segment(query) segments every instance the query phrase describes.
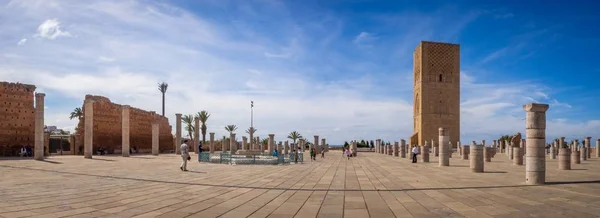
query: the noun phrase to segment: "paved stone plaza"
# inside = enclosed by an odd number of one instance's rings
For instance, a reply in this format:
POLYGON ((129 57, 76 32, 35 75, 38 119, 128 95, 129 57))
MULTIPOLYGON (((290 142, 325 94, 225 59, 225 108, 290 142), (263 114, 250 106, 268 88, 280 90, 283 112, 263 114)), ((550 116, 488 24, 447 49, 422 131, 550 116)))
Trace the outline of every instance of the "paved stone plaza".
POLYGON ((341 150, 327 153, 326 159, 317 158, 317 162, 308 161, 297 165, 276 166, 200 164, 195 161, 188 165, 189 172, 179 171, 180 157, 173 155, 120 157, 116 156, 96 156, 92 159, 85 159, 80 156, 54 156, 42 161, 10 159, 0 161, 0 217, 230 217, 512 217, 600 217, 600 160, 594 158, 572 166, 573 170, 559 171, 557 160, 547 159, 547 186, 525 186, 525 166, 516 166, 503 154, 497 154, 491 163, 485 163, 485 173, 470 173, 468 160, 460 160, 456 152, 450 160, 450 167, 438 167, 437 158, 431 158, 431 162, 412 164, 406 159, 373 153, 359 152, 359 157, 348 160, 341 157, 341 150))

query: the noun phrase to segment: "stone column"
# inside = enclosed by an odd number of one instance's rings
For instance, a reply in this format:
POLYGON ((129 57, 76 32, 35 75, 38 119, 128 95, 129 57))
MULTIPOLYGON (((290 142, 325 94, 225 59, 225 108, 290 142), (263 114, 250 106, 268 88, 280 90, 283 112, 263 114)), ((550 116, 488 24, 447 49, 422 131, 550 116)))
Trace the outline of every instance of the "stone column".
POLYGON ((452 158, 453 150, 453 145, 451 141, 448 141, 447 145, 446 145, 448 149, 448 154, 449 158, 452 158))
POLYGON ((595 149, 596 157, 599 158, 600 158, 600 139, 597 139, 595 149))
POLYGON ((91 159, 93 155, 93 130, 94 124, 93 126, 94 101, 90 99, 84 101, 84 130, 85 134, 84 137, 84 158, 86 158, 91 159))
POLYGON ((492 152, 492 147, 484 146, 483 147, 483 151, 484 161, 487 162, 491 162, 492 152))
POLYGON ((388 145, 384 143, 384 147, 383 145, 384 150, 384 152, 383 150, 384 155, 388 155, 389 151, 389 146, 388 145))
POLYGON ((556 155, 558 150, 558 140, 556 139, 552 142, 551 146, 550 155, 551 159, 556 159, 556 155))
POLYGON ((376 153, 380 153, 380 145, 381 141, 380 139, 376 139, 375 147, 376 151, 376 153))
POLYGON ((227 140, 225 136, 223 136, 221 144, 222 146, 222 152, 224 152, 228 151, 227 147, 229 146, 229 142, 227 140))
POLYGON ((580 156, 580 152, 576 150, 572 150, 571 153, 571 164, 579 164, 581 163, 580 156))
POLYGON ((319 137, 318 135, 314 135, 314 141, 315 151, 316 153, 314 154, 318 154, 320 153, 319 142, 319 137))
POLYGON ((283 147, 283 143, 280 141, 279 140, 277 147, 277 151, 278 155, 282 155, 283 153, 284 148, 283 147))
POLYGON ((77 146, 75 146, 76 144, 75 139, 76 141, 75 135, 70 135, 68 140, 70 145, 70 154, 73 155, 77 155, 76 150, 77 146))
POLYGON ((461 155, 462 157, 463 152, 462 151, 462 147, 460 141, 457 141, 457 151, 460 157, 461 155))
POLYGON ((352 154, 355 158, 357 155, 357 143, 355 140, 352 145, 352 154))
POLYGON ((288 155, 289 153, 290 148, 289 145, 288 141, 285 141, 284 144, 284 155, 288 155))
POLYGON ((428 141, 425 141, 425 146, 424 144, 421 148, 421 158, 422 162, 430 162, 429 159, 430 153, 429 155, 430 150, 429 149, 429 145, 428 141))
POLYGON ((513 155, 514 149, 513 151, 514 145, 513 146, 512 141, 509 145, 508 143, 507 150, 507 154, 509 155, 509 159, 512 160, 513 160, 514 156, 513 155))
POLYGON ((470 148, 471 147, 467 145, 463 146, 461 144, 461 149, 462 155, 461 153, 462 160, 469 160, 470 148))
POLYGON ((586 148, 586 160, 590 158, 591 158, 591 137, 586 137, 584 140, 584 144, 586 148))
POLYGON ((407 154, 406 149, 407 151, 406 147, 406 143, 404 139, 401 139, 400 142, 400 157, 402 158, 406 158, 406 152, 407 154))
POLYGON ((44 128, 44 103, 45 93, 35 93, 35 106, 34 141, 34 160, 43 160, 45 155, 44 148, 45 144, 44 139, 45 141, 44 128))
POLYGON ((498 151, 499 149, 498 150, 497 140, 493 140, 492 143, 493 141, 492 146, 492 147, 497 149, 498 151))
POLYGON ((177 147, 176 136, 174 135, 172 135, 173 143, 173 147, 177 147))
POLYGON ((260 137, 256 137, 256 150, 261 151, 259 152, 264 153, 265 151, 264 145, 263 144, 261 140, 260 141, 260 137))
POLYGON ((175 152, 176 154, 180 154, 180 146, 182 142, 181 140, 182 138, 182 124, 181 126, 182 118, 182 114, 180 113, 176 113, 176 137, 175 152))
POLYGON ((323 138, 321 140, 321 145, 322 149, 326 152, 328 151, 328 149, 326 145, 326 140, 327 139, 323 138))
POLYGON ((155 121, 152 124, 152 155, 158 155, 159 153, 159 123, 155 121))
POLYGON ((130 115, 130 106, 128 105, 123 105, 121 109, 122 109, 122 145, 121 152, 123 157, 129 157, 130 155, 129 151, 130 147, 130 115))
POLYGON ((250 150, 246 147, 248 146, 247 142, 247 138, 246 136, 242 136, 242 150, 247 151, 245 150, 250 150))
POLYGON ((523 165, 523 158, 522 151, 523 149, 519 147, 514 147, 513 150, 513 165, 523 165))
MULTIPOLYGON (((525 155, 527 153, 525 147, 526 149, 526 139, 522 139, 522 140, 520 144, 520 148, 523 148, 522 153, 523 151, 522 155, 525 155)), ((545 145, 544 147, 544 153, 545 151, 545 145)))
POLYGON ((549 108, 549 104, 542 104, 530 103, 532 104, 523 105, 523 108, 526 112, 526 146, 525 150, 526 158, 526 184, 531 185, 544 184, 546 176, 545 146, 546 134, 546 112, 549 108))
POLYGON ((438 130, 439 156, 439 166, 449 166, 449 154, 451 153, 449 150, 449 132, 447 128, 439 128, 438 130))
POLYGON ((484 172, 484 165, 483 150, 483 146, 479 145, 478 144, 477 146, 475 141, 473 141, 470 147, 470 155, 469 153, 470 167, 471 171, 477 173, 484 172))
POLYGON ((302 152, 306 151, 305 150, 305 143, 304 139, 299 139, 299 146, 302 152))
POLYGON ((582 144, 582 148, 581 146, 579 153, 580 151, 580 160, 582 161, 586 161, 587 159, 587 147, 583 145, 582 144))
MULTIPOLYGON (((195 142, 193 146, 194 148, 195 153, 198 154, 199 150, 199 145, 201 141, 200 137, 200 133, 201 129, 199 117, 195 117, 194 120, 194 136, 195 142)), ((204 149, 205 148, 204 146, 206 145, 203 145, 204 149)))
POLYGON ((570 153, 571 152, 569 148, 559 148, 558 165, 559 170, 571 170, 571 166, 570 153))
POLYGON ((394 142, 393 151, 393 156, 398 157, 399 155, 399 142, 394 142))
POLYGON ((230 145, 229 147, 232 154, 235 154, 237 150, 238 144, 237 146, 236 134, 234 133, 230 133, 230 138, 229 143, 230 141, 230 145))
POLYGON ((270 154, 272 154, 274 149, 275 143, 274 138, 274 134, 268 134, 269 138, 268 143, 268 150, 270 154))
POLYGON ((210 132, 209 135, 210 135, 209 148, 211 153, 214 153, 215 152, 215 148, 214 137, 215 133, 214 132, 210 132))

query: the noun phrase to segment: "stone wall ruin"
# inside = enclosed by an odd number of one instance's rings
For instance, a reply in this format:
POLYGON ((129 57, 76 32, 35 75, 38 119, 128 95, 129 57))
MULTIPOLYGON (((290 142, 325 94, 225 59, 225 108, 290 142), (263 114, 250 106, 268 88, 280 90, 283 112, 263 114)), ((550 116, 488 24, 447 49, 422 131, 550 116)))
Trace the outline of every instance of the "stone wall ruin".
POLYGON ((0 146, 7 147, 34 146, 34 129, 35 119, 34 96, 35 86, 31 85, 18 83, 0 82, 0 119, 3 119, 0 123, 0 146))
MULTIPOLYGON (((85 100, 89 99, 94 100, 93 113, 94 126, 93 133, 93 147, 94 153, 101 145, 110 153, 120 153, 122 144, 122 105, 113 103, 108 98, 101 96, 86 95, 85 100)), ((173 141, 172 129, 167 118, 155 113, 142 110, 138 108, 130 107, 130 148, 136 148, 139 152, 150 153, 152 148, 152 122, 155 121, 159 123, 159 151, 163 152, 169 150, 173 150, 173 141)), ((77 142, 77 149, 83 150, 83 140, 85 132, 84 129, 85 119, 80 119, 77 130, 78 137, 77 142)), ((82 106, 83 113, 85 114, 85 108, 82 106)))

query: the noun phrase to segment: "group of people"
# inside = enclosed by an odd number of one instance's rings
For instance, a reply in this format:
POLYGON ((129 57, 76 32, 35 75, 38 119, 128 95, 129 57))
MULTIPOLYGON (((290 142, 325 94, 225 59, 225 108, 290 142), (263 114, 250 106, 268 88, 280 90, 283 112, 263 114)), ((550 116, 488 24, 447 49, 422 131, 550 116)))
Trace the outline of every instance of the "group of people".
POLYGON ((29 157, 33 156, 33 152, 31 146, 26 146, 28 147, 22 146, 20 150, 19 155, 22 157, 29 157))
MULTIPOLYGON (((315 148, 311 148, 313 149, 310 149, 310 155, 311 161, 316 161, 316 157, 317 153, 315 148)), ((321 158, 324 158, 325 153, 325 149, 321 149, 321 158)))

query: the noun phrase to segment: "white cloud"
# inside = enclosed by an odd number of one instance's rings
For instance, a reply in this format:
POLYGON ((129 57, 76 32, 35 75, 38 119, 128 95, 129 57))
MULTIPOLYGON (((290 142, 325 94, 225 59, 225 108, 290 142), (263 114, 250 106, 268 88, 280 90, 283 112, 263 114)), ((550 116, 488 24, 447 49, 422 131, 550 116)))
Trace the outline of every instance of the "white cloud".
POLYGON ((71 37, 70 33, 66 31, 62 31, 60 28, 60 22, 56 19, 49 19, 40 24, 37 30, 37 34, 34 36, 38 36, 44 38, 51 39, 55 39, 62 36, 63 37, 71 37))
POLYGON ((361 32, 355 37, 353 41, 355 44, 359 44, 374 40, 374 39, 378 38, 371 33, 365 32, 361 32))
POLYGON ((288 58, 292 55, 289 53, 279 53, 281 54, 266 52, 264 53, 265 57, 270 58, 288 58))
POLYGON ((501 49, 497 50, 493 52, 487 56, 480 62, 485 63, 486 63, 493 60, 497 59, 507 54, 509 50, 512 47, 508 46, 510 47, 505 47, 501 49))
POLYGON ((28 39, 24 38, 20 40, 17 44, 20 46, 25 44, 27 40, 28 39))
MULTIPOLYGON (((273 132, 278 140, 285 140, 286 134, 296 129, 306 136, 317 134, 334 144, 355 139, 382 137, 387 141, 406 139, 412 134, 412 99, 403 99, 395 94, 412 96, 409 92, 395 93, 391 97, 377 93, 381 88, 397 90, 399 86, 410 86, 411 76, 407 83, 402 75, 397 78, 401 85, 386 87, 380 84, 391 80, 390 76, 369 76, 367 72, 376 70, 377 64, 355 63, 354 59, 344 58, 343 53, 316 53, 320 47, 310 45, 310 39, 315 34, 308 29, 284 28, 276 33, 254 29, 253 33, 239 37, 240 33, 229 25, 167 5, 142 3, 137 1, 107 1, 89 3, 78 2, 40 1, 36 4, 13 3, 9 8, 0 8, 0 14, 23 23, 13 34, 26 35, 39 24, 39 37, 51 39, 72 35, 60 29, 58 19, 69 24, 68 30, 80 36, 77 40, 57 40, 52 43, 41 43, 35 48, 0 48, 0 79, 35 84, 39 90, 54 95, 45 102, 53 110, 47 111, 47 124, 71 130, 75 127, 77 121, 67 119, 71 109, 58 111, 63 107, 72 108, 81 107, 85 94, 103 95, 118 103, 159 112, 161 108, 161 95, 157 88, 157 82, 164 81, 169 83, 166 100, 166 115, 174 126, 175 112, 188 114, 207 109, 212 115, 208 122, 209 132, 216 132, 218 137, 226 133, 222 126, 236 123, 240 135, 250 124, 250 101, 254 101, 254 123, 261 138, 273 132), (345 66, 366 71, 361 75, 345 75, 345 66), (63 14, 56 19, 48 20, 40 26, 38 21, 46 19, 54 14, 63 14), (71 105, 64 105, 69 101, 55 100, 60 98, 78 102, 71 105), (335 75, 325 74, 324 70, 336 71, 335 75), (326 81, 322 77, 336 77, 326 81), (313 63, 317 59, 325 64, 313 63)), ((524 112, 520 106, 530 101, 554 99, 544 88, 533 83, 508 83, 488 84, 477 81, 477 71, 461 72, 461 97, 463 141, 491 139, 500 135, 524 130, 524 112)), ((592 134, 585 128, 598 126, 596 122, 583 123, 565 119, 558 121, 549 113, 548 133, 570 135, 592 134)), ((359 44, 375 38, 371 33, 361 32, 354 40, 359 44)), ((0 29, 13 28, 11 20, 0 23, 0 29)), ((555 99, 551 106, 566 104, 555 99)), ((295 23, 283 23, 292 26, 299 26, 295 23)), ((417 45, 412 44, 408 53, 417 45)))

